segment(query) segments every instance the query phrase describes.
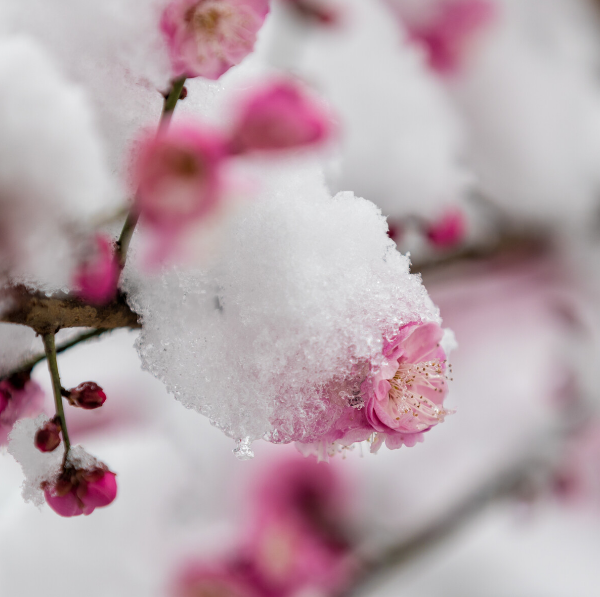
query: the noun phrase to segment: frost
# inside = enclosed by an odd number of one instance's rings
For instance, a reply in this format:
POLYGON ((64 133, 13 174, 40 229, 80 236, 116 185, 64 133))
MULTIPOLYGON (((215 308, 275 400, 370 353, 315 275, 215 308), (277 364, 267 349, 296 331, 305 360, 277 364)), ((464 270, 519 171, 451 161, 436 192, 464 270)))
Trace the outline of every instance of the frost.
POLYGON ((59 476, 64 450, 64 443, 52 452, 43 453, 34 446, 34 438, 38 429, 51 419, 47 416, 42 414, 35 419, 25 418, 16 423, 9 437, 9 452, 21 466, 25 477, 22 487, 22 495, 26 502, 32 501, 36 506, 40 506, 45 502, 41 484, 46 481, 51 482, 59 476))
POLYGON ((400 325, 413 321, 440 320, 418 276, 409 275, 409 260, 396 251, 394 243, 387 237, 385 220, 373 203, 344 192, 331 199, 318 170, 305 168, 281 168, 263 188, 260 197, 240 208, 230 221, 218 256, 203 269, 187 270, 174 268, 153 279, 138 277, 131 265, 126 272, 125 286, 134 309, 142 315, 144 326, 137 344, 144 367, 164 382, 171 393, 186 406, 204 414, 232 438, 253 440, 266 436, 273 442, 305 441, 327 430, 338 410, 323 394, 325 385, 356 377, 365 362, 380 363, 383 337, 392 335, 400 325))
POLYGON ((50 291, 68 286, 81 227, 104 206, 111 195, 107 171, 92 122, 92 117, 81 90, 64 80, 39 45, 27 38, 19 37, 0 41, 0 131, 0 206, 3 216, 0 226, 0 269, 8 271, 14 280, 38 285, 50 291))

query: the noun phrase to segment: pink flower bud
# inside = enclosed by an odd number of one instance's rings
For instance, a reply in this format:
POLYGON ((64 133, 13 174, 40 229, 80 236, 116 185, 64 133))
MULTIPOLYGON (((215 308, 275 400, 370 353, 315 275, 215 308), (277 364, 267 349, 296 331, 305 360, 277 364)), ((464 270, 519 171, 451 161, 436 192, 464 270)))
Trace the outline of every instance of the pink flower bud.
POLYGON ((95 238, 95 250, 88 260, 80 264, 74 275, 74 284, 77 296, 93 304, 101 305, 110 302, 116 295, 120 270, 112 242, 106 236, 98 234, 95 238))
POLYGON ((70 404, 74 406, 89 410, 98 408, 102 406, 106 400, 106 395, 100 386, 94 382, 85 382, 67 392, 67 398, 70 404))
POLYGON ((100 467, 89 470, 80 469, 67 465, 56 482, 52 484, 46 483, 42 486, 47 503, 59 515, 66 517, 91 514, 95 508, 107 506, 116 498, 117 491, 116 474, 104 468, 100 467))
POLYGON ((463 213, 460 209, 449 209, 437 220, 428 226, 425 232, 430 243, 434 246, 441 249, 446 249, 454 247, 462 242, 465 238, 467 226, 466 219, 463 213))
POLYGON ((439 4, 439 10, 434 14, 434 18, 427 22, 414 25, 408 24, 409 30, 412 40, 426 48, 429 65, 435 71, 441 74, 451 74, 456 72, 460 69, 464 54, 471 40, 481 29, 489 24, 495 13, 494 4, 489 0, 450 0, 439 4))
POLYGON ((222 196, 222 185, 220 168, 224 154, 224 142, 218 134, 194 124, 181 124, 175 123, 165 132, 148 136, 141 141, 140 151, 136 157, 133 170, 134 184, 138 189, 135 206, 145 221, 156 229, 165 233, 175 233, 192 221, 200 219, 211 213, 217 207, 222 196))
POLYGON ((338 25, 340 18, 338 9, 327 6, 323 0, 286 0, 287 3, 296 11, 298 15, 305 19, 321 25, 329 26, 338 25))
POLYGON ((60 436, 61 428, 59 421, 55 416, 55 419, 49 421, 39 429, 36 433, 34 441, 36 448, 42 452, 50 452, 55 450, 60 444, 61 440, 60 436))
POLYGON ((167 42, 172 64, 174 77, 194 77, 201 76, 211 79, 217 79, 233 66, 241 62, 243 58, 253 50, 258 31, 262 26, 269 9, 268 0, 173 0, 164 11, 161 22, 161 29, 167 42))
POLYGON ((300 88, 298 84, 291 81, 273 81, 250 95, 243 106, 237 124, 234 128, 230 145, 232 153, 240 153, 255 150, 282 150, 317 143, 326 138, 331 132, 328 118, 323 109, 300 88))

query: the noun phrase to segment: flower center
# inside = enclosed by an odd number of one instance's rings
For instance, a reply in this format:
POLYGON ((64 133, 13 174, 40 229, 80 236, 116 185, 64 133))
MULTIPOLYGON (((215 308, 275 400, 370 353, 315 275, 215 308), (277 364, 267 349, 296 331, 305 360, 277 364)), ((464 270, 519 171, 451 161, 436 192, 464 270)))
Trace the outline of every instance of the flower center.
POLYGON ((406 415, 414 417, 418 420, 418 427, 424 429, 443 421, 448 412, 442 406, 437 404, 425 395, 432 391, 441 395, 445 394, 445 389, 448 379, 445 373, 445 361, 435 360, 418 363, 401 363, 393 378, 388 380, 391 386, 389 393, 390 402, 397 420, 406 415))

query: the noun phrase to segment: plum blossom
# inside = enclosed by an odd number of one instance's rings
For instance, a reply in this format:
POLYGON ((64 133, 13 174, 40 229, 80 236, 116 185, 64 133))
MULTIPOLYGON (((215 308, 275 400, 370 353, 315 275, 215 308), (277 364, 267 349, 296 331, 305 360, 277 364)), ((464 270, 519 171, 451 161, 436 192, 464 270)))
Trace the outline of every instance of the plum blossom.
POLYGON ((42 389, 35 381, 31 380, 29 373, 22 373, 13 375, 0 381, 0 446, 8 444, 8 436, 17 420, 26 417, 31 417, 37 415, 41 412, 44 396, 42 389))
POLYGON ((71 405, 88 410, 96 409, 102 406, 106 400, 106 395, 102 388, 95 382, 85 382, 67 392, 67 399, 71 405))
POLYGON ((280 150, 317 143, 325 139, 331 132, 327 116, 324 110, 300 88, 298 84, 288 80, 271 81, 252 93, 243 104, 237 124, 234 128, 230 145, 233 153, 240 153, 255 150, 280 150))
POLYGON ((295 595, 311 589, 328 593, 341 590, 354 570, 354 560, 350 554, 351 544, 348 532, 350 513, 349 496, 339 472, 332 466, 326 466, 311 460, 296 457, 284 459, 269 467, 258 485, 254 502, 253 523, 242 558, 246 563, 246 569, 266 594, 295 595))
POLYGON ((90 258, 79 265, 75 272, 74 283, 77 295, 84 300, 94 304, 100 305, 108 303, 115 297, 120 270, 111 240, 103 235, 97 234, 94 239, 95 249, 90 258))
POLYGON ((162 17, 161 27, 168 44, 174 77, 195 77, 200 76, 211 79, 217 79, 233 66, 241 62, 253 49, 258 32, 262 25, 269 10, 268 0, 173 0, 167 7, 162 17))
POLYGON ((192 563, 185 568, 177 579, 171 592, 173 597, 261 597, 260 593, 256 591, 252 584, 239 575, 228 563, 217 563, 210 565, 202 563, 192 563))
POLYGON ((300 451, 306 455, 314 454, 323 461, 341 449, 350 447, 353 443, 371 440, 371 452, 377 452, 384 442, 389 449, 396 449, 404 445, 411 447, 424 439, 424 433, 439 423, 451 412, 442 407, 448 391, 446 353, 441 343, 444 332, 437 323, 413 322, 402 327, 392 339, 384 343, 383 349, 384 363, 365 378, 358 390, 356 381, 351 394, 346 394, 347 406, 329 431, 316 441, 309 444, 297 444, 300 451))
POLYGON ((460 69, 467 46, 481 29, 488 25, 494 15, 494 5, 488 0, 447 0, 440 3, 432 18, 422 23, 408 23, 409 33, 412 40, 421 45, 426 49, 429 66, 435 71, 443 75, 455 73, 460 69))
POLYGON ((454 247, 459 244, 464 240, 467 229, 467 222, 464 214, 459 208, 452 208, 446 210, 438 219, 429 224, 426 228, 425 233, 428 240, 431 245, 439 249, 446 249, 454 247))
POLYGON ((116 475, 103 465, 97 466, 90 469, 80 468, 68 461, 57 480, 50 482, 45 482, 42 486, 47 503, 55 512, 64 517, 68 517, 91 514, 96 508, 106 506, 113 502, 116 497, 117 492, 116 475))
POLYGON ((133 168, 133 184, 137 189, 134 207, 142 218, 167 245, 188 225, 214 213, 222 198, 223 184, 220 170, 225 151, 225 143, 219 134, 193 123, 175 123, 167 131, 161 130, 158 135, 150 134, 142 139, 133 168))

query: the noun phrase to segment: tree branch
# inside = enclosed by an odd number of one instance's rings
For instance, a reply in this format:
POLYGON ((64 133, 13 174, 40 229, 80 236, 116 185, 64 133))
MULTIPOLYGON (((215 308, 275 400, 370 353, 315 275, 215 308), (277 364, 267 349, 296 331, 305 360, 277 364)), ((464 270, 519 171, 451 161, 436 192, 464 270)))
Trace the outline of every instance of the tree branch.
POLYGON ((1 322, 25 325, 33 329, 40 335, 55 333, 62 328, 85 327, 100 329, 133 328, 141 328, 137 314, 132 311, 127 304, 123 295, 119 295, 116 299, 107 305, 99 306, 90 305, 77 298, 66 295, 54 297, 47 297, 42 293, 30 291, 23 287, 15 287, 10 290, 8 296, 11 305, 0 317, 1 322))

